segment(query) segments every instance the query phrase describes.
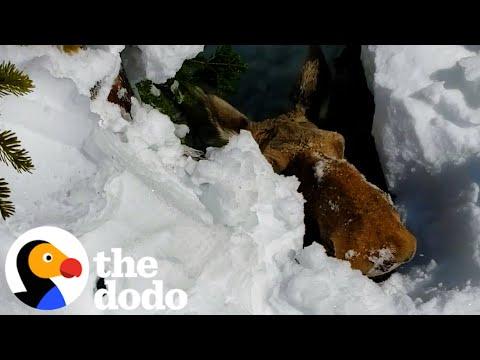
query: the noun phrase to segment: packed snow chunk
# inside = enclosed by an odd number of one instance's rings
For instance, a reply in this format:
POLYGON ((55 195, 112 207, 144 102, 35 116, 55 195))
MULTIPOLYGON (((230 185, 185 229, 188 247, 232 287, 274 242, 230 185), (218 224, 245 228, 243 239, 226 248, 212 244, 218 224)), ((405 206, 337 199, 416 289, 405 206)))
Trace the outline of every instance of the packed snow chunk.
POLYGON ((140 54, 133 49, 131 50, 136 59, 131 59, 130 61, 139 63, 136 66, 143 68, 144 76, 155 83, 162 83, 175 76, 176 72, 180 69, 184 61, 184 60, 194 58, 199 52, 203 51, 204 45, 138 45, 138 49, 140 50, 140 54))
POLYGON ((183 139, 190 131, 189 127, 187 125, 183 124, 175 124, 175 134, 178 138, 183 139))
POLYGON ((278 297, 275 302, 278 306, 282 306, 282 313, 327 314, 396 314, 396 310, 393 299, 386 295, 379 286, 356 270, 352 270, 349 262, 327 256, 325 250, 321 245, 315 243, 300 251, 295 258, 298 262, 287 262, 282 269, 283 280, 274 293, 278 297))
POLYGON ((163 200, 173 206, 184 211, 189 214, 205 221, 211 221, 211 215, 207 212, 197 196, 198 189, 193 185, 188 172, 195 166, 195 162, 188 154, 195 151, 181 144, 180 139, 175 135, 176 127, 170 120, 168 116, 147 105, 141 104, 134 98, 132 98, 132 122, 126 122, 118 131, 111 133, 107 127, 103 132, 98 132, 96 142, 100 148, 112 158, 116 164, 141 178, 153 190, 163 194, 163 200))
POLYGON ((41 67, 47 69, 51 75, 57 78, 62 78, 71 79, 75 84, 82 95, 90 96, 90 90, 98 82, 108 81, 112 85, 113 76, 117 76, 120 63, 119 53, 123 50, 123 46, 118 46, 99 48, 90 48, 80 49, 77 53, 71 54, 62 51, 60 47, 52 45, 31 45, 25 46, 5 45, 0 47, 1 60, 9 60, 14 63, 17 67, 22 68, 33 61, 39 63, 41 67))
MULTIPOLYGON (((137 257, 150 255, 159 260, 159 279, 164 281, 166 288, 180 287, 189 294, 189 302, 184 311, 188 313, 274 313, 268 301, 272 290, 281 280, 279 265, 293 260, 288 256, 290 252, 301 249, 304 230, 303 219, 303 198, 296 190, 299 184, 296 179, 275 174, 264 158, 249 132, 243 132, 222 149, 209 149, 205 160, 192 164, 191 186, 200 194, 199 198, 205 205, 204 212, 213 214, 213 221, 205 221, 194 215, 194 206, 179 208, 190 196, 188 192, 178 193, 175 204, 164 201, 171 191, 165 186, 155 187, 155 178, 146 181, 128 170, 107 184, 107 202, 113 205, 99 226, 80 238, 90 252, 107 251, 114 246, 120 247, 131 256, 137 257), (216 200, 224 192, 229 194, 228 205, 222 205, 226 215, 218 212, 216 200)), ((151 281, 127 280, 117 284, 118 292, 125 288, 133 288, 141 291, 151 286, 151 281)), ((140 161, 143 155, 135 150, 134 154, 140 161)), ((137 112, 133 119, 139 119, 137 112)), ((159 161, 158 167, 165 166, 159 161)))
MULTIPOLYGON (((104 127, 114 129, 124 125, 125 121, 122 117, 121 107, 107 101, 113 83, 119 72, 121 64, 120 53, 123 49, 124 45, 108 46, 88 46, 72 54, 62 51, 60 46, 51 45, 0 46, 0 60, 12 61, 19 69, 26 70, 31 75, 36 87, 33 93, 29 94, 27 98, 34 98, 58 109, 65 106, 65 99, 70 96, 72 108, 78 108, 78 103, 90 101, 87 109, 100 117, 97 121, 104 127), (60 90, 55 88, 55 84, 44 80, 50 77, 61 79, 66 79, 74 84, 73 89, 63 95, 60 90), (45 87, 39 90, 39 86, 45 87)), ((72 137, 76 135, 75 131, 71 131, 72 137)))
POLYGON ((202 192, 200 197, 204 203, 219 223, 231 226, 246 224, 253 226, 258 223, 257 211, 275 212, 280 218, 297 224, 302 221, 303 209, 298 207, 303 203, 303 197, 296 191, 299 185, 297 178, 279 176, 274 173, 272 167, 261 153, 257 144, 249 132, 241 131, 240 135, 232 138, 228 144, 222 149, 214 148, 207 149, 206 157, 208 161, 201 160, 193 173, 193 181, 201 186, 202 192), (275 203, 270 204, 274 199, 275 203))
POLYGON ((184 150, 179 138, 175 135, 176 129, 175 125, 171 122, 168 116, 161 113, 157 110, 147 105, 141 106, 135 98, 132 98, 132 109, 131 111, 133 119, 135 120, 125 133, 130 146, 137 151, 137 155, 145 160, 149 156, 153 156, 166 164, 174 165, 183 154, 184 150))
POLYGON ((480 131, 479 122, 480 94, 478 90, 479 81, 475 69, 480 69, 479 56, 462 46, 399 46, 375 46, 363 47, 362 57, 370 87, 374 94, 376 107, 372 130, 389 185, 393 188, 414 169, 423 169, 429 172, 441 170, 444 165, 452 163, 461 164, 476 156, 480 147, 480 131))

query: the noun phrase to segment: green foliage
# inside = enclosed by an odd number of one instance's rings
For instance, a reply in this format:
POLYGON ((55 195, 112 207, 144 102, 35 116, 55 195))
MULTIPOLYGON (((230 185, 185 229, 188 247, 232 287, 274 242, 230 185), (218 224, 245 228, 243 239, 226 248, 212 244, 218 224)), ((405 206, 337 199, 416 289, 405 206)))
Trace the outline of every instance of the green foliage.
POLYGON ((182 67, 176 75, 176 79, 180 82, 184 82, 196 85, 204 89, 214 93, 220 97, 226 97, 234 92, 238 81, 241 75, 247 70, 248 66, 234 50, 230 45, 220 45, 210 57, 206 57, 203 53, 198 54, 194 59, 190 59, 185 61, 182 67))
MULTIPOLYGON (((11 165, 17 172, 31 172, 34 168, 32 161, 26 150, 21 147, 21 144, 15 133, 9 130, 5 130, 0 133, 0 160, 7 165, 11 165)), ((14 64, 3 62, 0 65, 0 98, 9 94, 18 96, 26 94, 32 91, 34 87, 33 83, 28 75, 17 69, 14 64)), ((4 178, 0 178, 0 214, 4 220, 8 217, 13 215, 15 211, 14 205, 8 200, 11 192, 7 182, 4 178)))
POLYGON ((172 120, 176 119, 178 123, 179 104, 176 101, 173 93, 168 86, 158 86, 154 85, 152 81, 148 80, 144 80, 136 84, 138 90, 142 101, 158 109, 163 113, 169 116, 172 120), (155 90, 160 94, 157 95, 153 94, 155 90))
POLYGON ((0 133, 0 160, 6 164, 10 164, 13 168, 19 172, 25 171, 30 173, 33 168, 32 160, 29 156, 27 151, 21 147, 20 141, 12 131, 8 130, 5 130, 0 133))
POLYGON ((191 147, 204 150, 208 146, 223 146, 226 142, 221 140, 209 120, 209 115, 206 111, 196 89, 198 87, 209 93, 222 97, 226 97, 235 91, 238 81, 247 68, 246 64, 230 45, 219 45, 211 56, 207 56, 201 53, 194 58, 185 61, 173 79, 169 79, 165 84, 154 84, 148 80, 144 80, 136 84, 142 101, 158 109, 163 113, 168 115, 172 121, 178 124, 187 124, 191 130, 183 142, 191 147))
POLYGON ((32 91, 34 87, 32 80, 28 76, 28 75, 17 69, 13 63, 7 62, 2 62, 0 65, 0 97, 11 94, 17 96, 26 94, 32 91))
POLYGON ((11 201, 8 200, 8 199, 10 195, 10 190, 4 178, 0 178, 0 214, 4 220, 8 217, 14 214, 15 209, 11 201))

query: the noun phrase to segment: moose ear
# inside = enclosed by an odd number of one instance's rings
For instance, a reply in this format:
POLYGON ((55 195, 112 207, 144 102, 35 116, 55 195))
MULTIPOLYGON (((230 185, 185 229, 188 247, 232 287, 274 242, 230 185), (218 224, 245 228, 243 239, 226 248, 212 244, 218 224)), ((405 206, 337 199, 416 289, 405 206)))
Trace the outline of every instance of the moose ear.
POLYGON ((312 44, 309 48, 309 53, 302 67, 293 96, 294 102, 297 108, 303 111, 308 119, 317 125, 326 115, 328 108, 328 101, 331 83, 331 75, 330 70, 320 46, 312 44))
POLYGON ((210 114, 210 118, 213 124, 217 129, 221 137, 227 140, 234 134, 239 132, 242 129, 247 129, 249 121, 247 117, 226 101, 215 95, 207 94, 205 103, 210 114))

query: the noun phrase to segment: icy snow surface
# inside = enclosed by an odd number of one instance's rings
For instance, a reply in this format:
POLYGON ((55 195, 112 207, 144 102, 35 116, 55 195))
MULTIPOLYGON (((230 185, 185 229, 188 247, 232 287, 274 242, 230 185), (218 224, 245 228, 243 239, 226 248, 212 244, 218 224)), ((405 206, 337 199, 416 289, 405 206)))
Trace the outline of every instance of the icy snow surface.
MULTIPOLYGON (((123 61, 129 75, 143 73, 154 81, 164 81, 176 72, 184 59, 194 56, 202 46, 131 47, 119 57, 124 46, 95 46, 74 55, 66 55, 53 46, 0 46, 0 61, 10 60, 30 75, 36 85, 35 92, 23 97, 7 96, 0 101, 0 128, 14 130, 30 153, 36 168, 32 174, 18 174, 3 165, 2 174, 10 184, 17 211, 14 217, 0 224, 0 261, 4 263, 7 250, 16 237, 29 228, 42 225, 56 225, 70 231, 80 239, 91 258, 99 251, 121 246, 124 256, 154 256, 159 262, 159 277, 167 288, 182 288, 188 293, 189 301, 181 313, 335 314, 454 313, 480 312, 480 289, 472 282, 459 282, 449 286, 434 281, 443 265, 439 258, 411 268, 407 275, 397 274, 380 286, 350 268, 348 262, 326 256, 324 248, 316 243, 302 250, 303 224, 303 198, 297 191, 298 179, 275 174, 248 132, 242 132, 221 149, 208 149, 205 160, 193 161, 177 136, 183 136, 188 129, 176 127, 166 115, 136 101, 132 105, 132 122, 125 120, 118 106, 106 101, 110 87, 123 61), (90 90, 96 84, 99 90, 91 101, 90 90)), ((480 227, 473 220, 477 209, 478 185, 473 181, 476 172, 462 171, 442 182, 435 174, 437 194, 422 182, 432 167, 421 171, 422 157, 413 156, 417 162, 416 180, 426 188, 425 203, 417 209, 407 202, 410 184, 398 180, 403 157, 386 148, 382 154, 386 169, 391 168, 390 184, 408 210, 409 222, 416 217, 429 225, 423 230, 417 227, 421 239, 450 236, 452 248, 473 240, 480 227), (442 227, 442 219, 453 217, 461 234, 456 238, 442 227), (448 194, 458 190, 459 194, 446 209, 438 207, 448 194)), ((417 79, 427 78, 441 68, 425 65, 416 73, 409 67, 417 62, 438 61, 439 56, 399 48, 400 57, 411 56, 398 80, 405 79, 413 89, 417 79)), ((413 122, 408 116, 395 122, 389 117, 391 94, 376 80, 372 83, 377 103, 381 98, 387 110, 377 110, 375 136, 382 135, 381 129, 413 122)), ((96 279, 91 265, 90 281, 80 299, 57 313, 98 313, 92 301, 96 279)), ((20 303, 9 291, 5 278, 0 276, 0 313, 37 313, 20 303)), ((387 68, 374 59, 387 50, 370 48, 364 57, 373 78, 384 78, 385 83, 400 88, 387 68)), ((476 54, 459 46, 443 53, 451 62, 438 66, 454 68, 456 61, 476 54)), ((117 279, 117 288, 145 289, 151 287, 151 279, 117 279)), ((475 89, 476 61, 466 59, 460 66, 471 89, 475 89)), ((404 144, 399 137, 393 150, 406 155, 419 150, 404 137, 404 144)), ((431 111, 442 95, 450 102, 460 101, 446 90, 437 90, 441 96, 432 95, 426 108, 431 111)), ((460 114, 466 114, 473 128, 473 108, 457 104, 460 114)), ((456 142, 473 139, 464 134, 456 142)), ((468 144, 457 145, 467 153, 468 144)), ((430 85, 426 79, 421 87, 430 85)))

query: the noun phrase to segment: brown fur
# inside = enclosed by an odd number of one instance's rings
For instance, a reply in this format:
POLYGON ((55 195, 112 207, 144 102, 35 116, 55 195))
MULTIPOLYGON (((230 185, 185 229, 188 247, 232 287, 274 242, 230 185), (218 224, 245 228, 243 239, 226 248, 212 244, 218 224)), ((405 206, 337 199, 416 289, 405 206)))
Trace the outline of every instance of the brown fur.
POLYGON ((247 127, 259 145, 261 150, 276 172, 297 176, 301 184, 299 190, 306 199, 305 214, 307 224, 318 227, 315 232, 319 235, 317 241, 325 245, 330 255, 350 261, 353 268, 358 269, 368 276, 378 276, 390 271, 413 257, 416 247, 416 240, 403 225, 388 195, 367 181, 355 167, 343 159, 344 139, 340 134, 319 129, 305 117, 301 111, 294 111, 285 115, 258 123, 250 122, 247 127), (316 176, 315 167, 320 162, 324 174, 320 178, 316 176))
POLYGON ((294 96, 294 101, 296 105, 296 109, 304 112, 307 118, 315 124, 319 125, 326 115, 328 107, 330 84, 331 80, 329 68, 320 46, 310 46, 309 53, 300 73, 294 96))
POLYGON ((224 100, 214 95, 208 95, 202 92, 196 92, 200 93, 206 104, 206 108, 209 113, 210 120, 215 123, 215 127, 217 128, 219 135, 222 139, 226 140, 239 129, 243 129, 247 127, 248 123, 247 117, 224 100))
POLYGON ((353 268, 361 270, 365 274, 372 277, 386 273, 411 259, 416 251, 416 239, 403 225, 387 194, 368 182, 355 167, 343 159, 327 157, 307 151, 297 155, 285 173, 297 175, 301 184, 299 188, 306 200, 305 211, 305 218, 315 219, 313 224, 318 226, 319 242, 325 245, 329 254, 338 258, 350 261, 353 268), (314 169, 318 165, 322 170, 319 177, 314 169), (389 255, 382 258, 382 254, 389 255))
POLYGON ((61 50, 62 50, 66 53, 71 55, 72 54, 77 53, 82 49, 82 45, 61 45, 61 50))
POLYGON ((296 155, 303 152, 309 152, 323 154, 327 156, 338 158, 343 158, 344 144, 344 139, 340 134, 333 132, 322 130, 317 127, 307 119, 301 111, 292 111, 292 112, 282 115, 274 119, 270 119, 260 122, 249 122, 246 129, 250 130, 253 136, 258 143, 262 152, 272 165, 275 171, 279 173, 283 172, 296 155))
POLYGON ((108 96, 108 101, 116 104, 123 108, 127 113, 131 113, 131 98, 133 95, 133 91, 130 86, 124 70, 122 68, 118 75, 113 84, 110 92, 108 96))

